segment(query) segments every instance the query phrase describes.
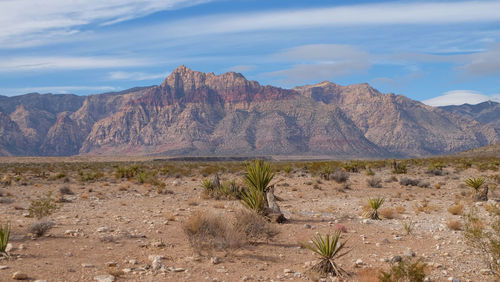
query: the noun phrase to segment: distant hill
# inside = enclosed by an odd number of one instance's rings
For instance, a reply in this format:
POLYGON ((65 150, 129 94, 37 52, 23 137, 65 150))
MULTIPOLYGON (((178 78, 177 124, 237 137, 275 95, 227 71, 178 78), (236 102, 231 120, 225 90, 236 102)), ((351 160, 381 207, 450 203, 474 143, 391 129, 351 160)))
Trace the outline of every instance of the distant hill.
POLYGON ((51 156, 85 154, 100 155, 242 156, 286 155, 329 156, 340 158, 414 157, 452 153, 500 142, 500 132, 497 127, 500 117, 490 105, 481 110, 460 108, 434 108, 400 95, 381 93, 366 83, 344 86, 326 82, 287 89, 271 86, 264 86, 255 81, 249 81, 242 74, 231 72, 219 75, 194 71, 181 65, 169 75, 161 85, 82 97, 74 95, 30 94, 13 97, 0 96, 0 155, 34 155, 51 156))

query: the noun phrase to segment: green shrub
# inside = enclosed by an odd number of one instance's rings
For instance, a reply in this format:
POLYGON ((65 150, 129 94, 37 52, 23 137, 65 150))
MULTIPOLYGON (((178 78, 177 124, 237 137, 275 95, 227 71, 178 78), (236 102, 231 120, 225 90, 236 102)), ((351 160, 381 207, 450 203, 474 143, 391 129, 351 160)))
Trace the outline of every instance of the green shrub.
POLYGON ((397 174, 403 174, 407 173, 407 167, 405 163, 393 161, 392 166, 392 173, 397 174))
POLYGON ((9 241, 10 235, 10 224, 8 223, 0 227, 0 253, 5 255, 6 253, 6 248, 9 241))
POLYGON ((367 213, 367 217, 374 220, 380 220, 380 218, 378 214, 378 210, 385 200, 383 197, 379 197, 375 198, 368 198, 368 202, 371 208, 371 211, 367 213))
POLYGON ((425 272, 427 265, 424 263, 422 257, 415 260, 410 257, 406 257, 401 261, 391 267, 391 269, 387 272, 382 271, 381 275, 379 278, 381 282, 398 282, 402 281, 415 282, 419 282, 424 281, 425 276, 425 272))
POLYGON ((340 277, 346 276, 349 274, 336 264, 335 260, 347 254, 347 252, 339 253, 344 249, 346 242, 340 243, 341 230, 335 232, 331 235, 329 234, 323 235, 319 233, 313 237, 312 241, 313 245, 305 245, 305 247, 317 254, 321 260, 319 263, 312 267, 312 269, 322 276, 326 276, 330 273, 335 276, 340 277))
POLYGON ((42 218, 43 217, 51 215, 57 208, 55 201, 51 196, 51 195, 50 191, 45 197, 40 198, 36 200, 31 201, 29 208, 28 206, 29 215, 30 217, 34 217, 38 219, 42 218))
POLYGON ((126 179, 131 179, 135 177, 140 171, 140 167, 137 165, 133 165, 128 167, 121 166, 117 166, 115 170, 115 176, 117 179, 128 178, 126 179))

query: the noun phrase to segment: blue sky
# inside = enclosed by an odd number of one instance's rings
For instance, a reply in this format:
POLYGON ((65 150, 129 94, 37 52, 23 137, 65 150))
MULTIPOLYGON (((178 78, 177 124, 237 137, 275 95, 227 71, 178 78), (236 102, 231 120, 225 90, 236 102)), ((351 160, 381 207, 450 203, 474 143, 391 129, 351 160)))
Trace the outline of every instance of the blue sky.
POLYGON ((384 93, 392 92, 434 105, 476 103, 487 100, 500 100, 500 1, 309 1, 277 0, 269 1, 231 0, 75 0, 1 0, 0 5, 0 95, 11 96, 30 92, 92 94, 121 90, 136 86, 158 85, 173 69, 182 64, 199 71, 221 73, 228 71, 241 72, 249 79, 286 88, 328 80, 342 85, 367 82, 384 93))

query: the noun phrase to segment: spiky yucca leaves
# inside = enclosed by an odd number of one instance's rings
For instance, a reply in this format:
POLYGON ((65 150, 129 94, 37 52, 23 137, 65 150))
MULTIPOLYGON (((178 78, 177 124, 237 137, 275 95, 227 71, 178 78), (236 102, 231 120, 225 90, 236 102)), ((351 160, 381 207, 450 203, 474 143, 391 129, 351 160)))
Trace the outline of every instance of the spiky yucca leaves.
POLYGON ((248 187, 248 189, 242 192, 242 202, 246 207, 251 209, 259 213, 263 213, 267 206, 267 202, 265 196, 265 192, 274 177, 275 173, 273 172, 269 163, 262 160, 256 160, 246 165, 247 172, 244 176, 244 181, 248 187))
POLYGON ((348 273, 336 264, 334 260, 346 255, 348 251, 341 254, 341 250, 344 249, 346 242, 340 242, 341 231, 339 230, 332 234, 328 234, 324 235, 320 234, 315 235, 312 240, 313 245, 305 245, 305 247, 317 254, 322 259, 319 263, 312 267, 312 269, 320 274, 320 275, 325 276, 331 272, 334 276, 341 277, 348 276, 348 273))
POLYGON ((0 254, 4 254, 5 255, 7 254, 6 251, 5 252, 9 240, 10 234, 10 224, 8 223, 3 226, 0 226, 0 254))
POLYGON ((482 185, 484 184, 485 180, 484 178, 480 177, 476 178, 469 178, 465 180, 465 184, 470 187, 474 189, 475 193, 477 193, 482 185))
POLYGON ((249 188, 254 188, 263 192, 265 191, 276 174, 273 172, 269 163, 262 160, 256 160, 246 165, 246 173, 244 176, 244 180, 246 184, 247 184, 249 188))
POLYGON ((386 199, 382 197, 379 197, 375 198, 368 198, 368 202, 371 208, 371 211, 368 212, 367 215, 370 219, 376 220, 380 220, 380 218, 378 214, 378 210, 385 200, 386 199))
POLYGON ((241 196, 241 200, 244 205, 245 206, 250 209, 260 214, 264 213, 265 209, 265 201, 264 192, 253 187, 249 187, 249 189, 243 191, 241 196))

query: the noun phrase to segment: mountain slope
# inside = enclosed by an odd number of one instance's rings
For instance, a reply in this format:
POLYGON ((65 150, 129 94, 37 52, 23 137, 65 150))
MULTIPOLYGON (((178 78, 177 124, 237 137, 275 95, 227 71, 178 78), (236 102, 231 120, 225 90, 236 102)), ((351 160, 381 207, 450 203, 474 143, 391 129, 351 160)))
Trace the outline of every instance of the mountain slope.
POLYGON ((257 82, 248 80, 240 74, 231 72, 219 75, 194 71, 181 65, 169 75, 161 85, 131 89, 116 93, 108 93, 81 97, 73 95, 30 94, 16 97, 0 97, 0 155, 72 155, 77 154, 180 155, 325 155, 340 158, 396 157, 429 155, 458 152, 500 141, 500 130, 495 126, 500 121, 495 110, 453 110, 430 107, 401 95, 383 94, 366 84, 343 86, 328 82, 287 89, 261 85, 257 82))

